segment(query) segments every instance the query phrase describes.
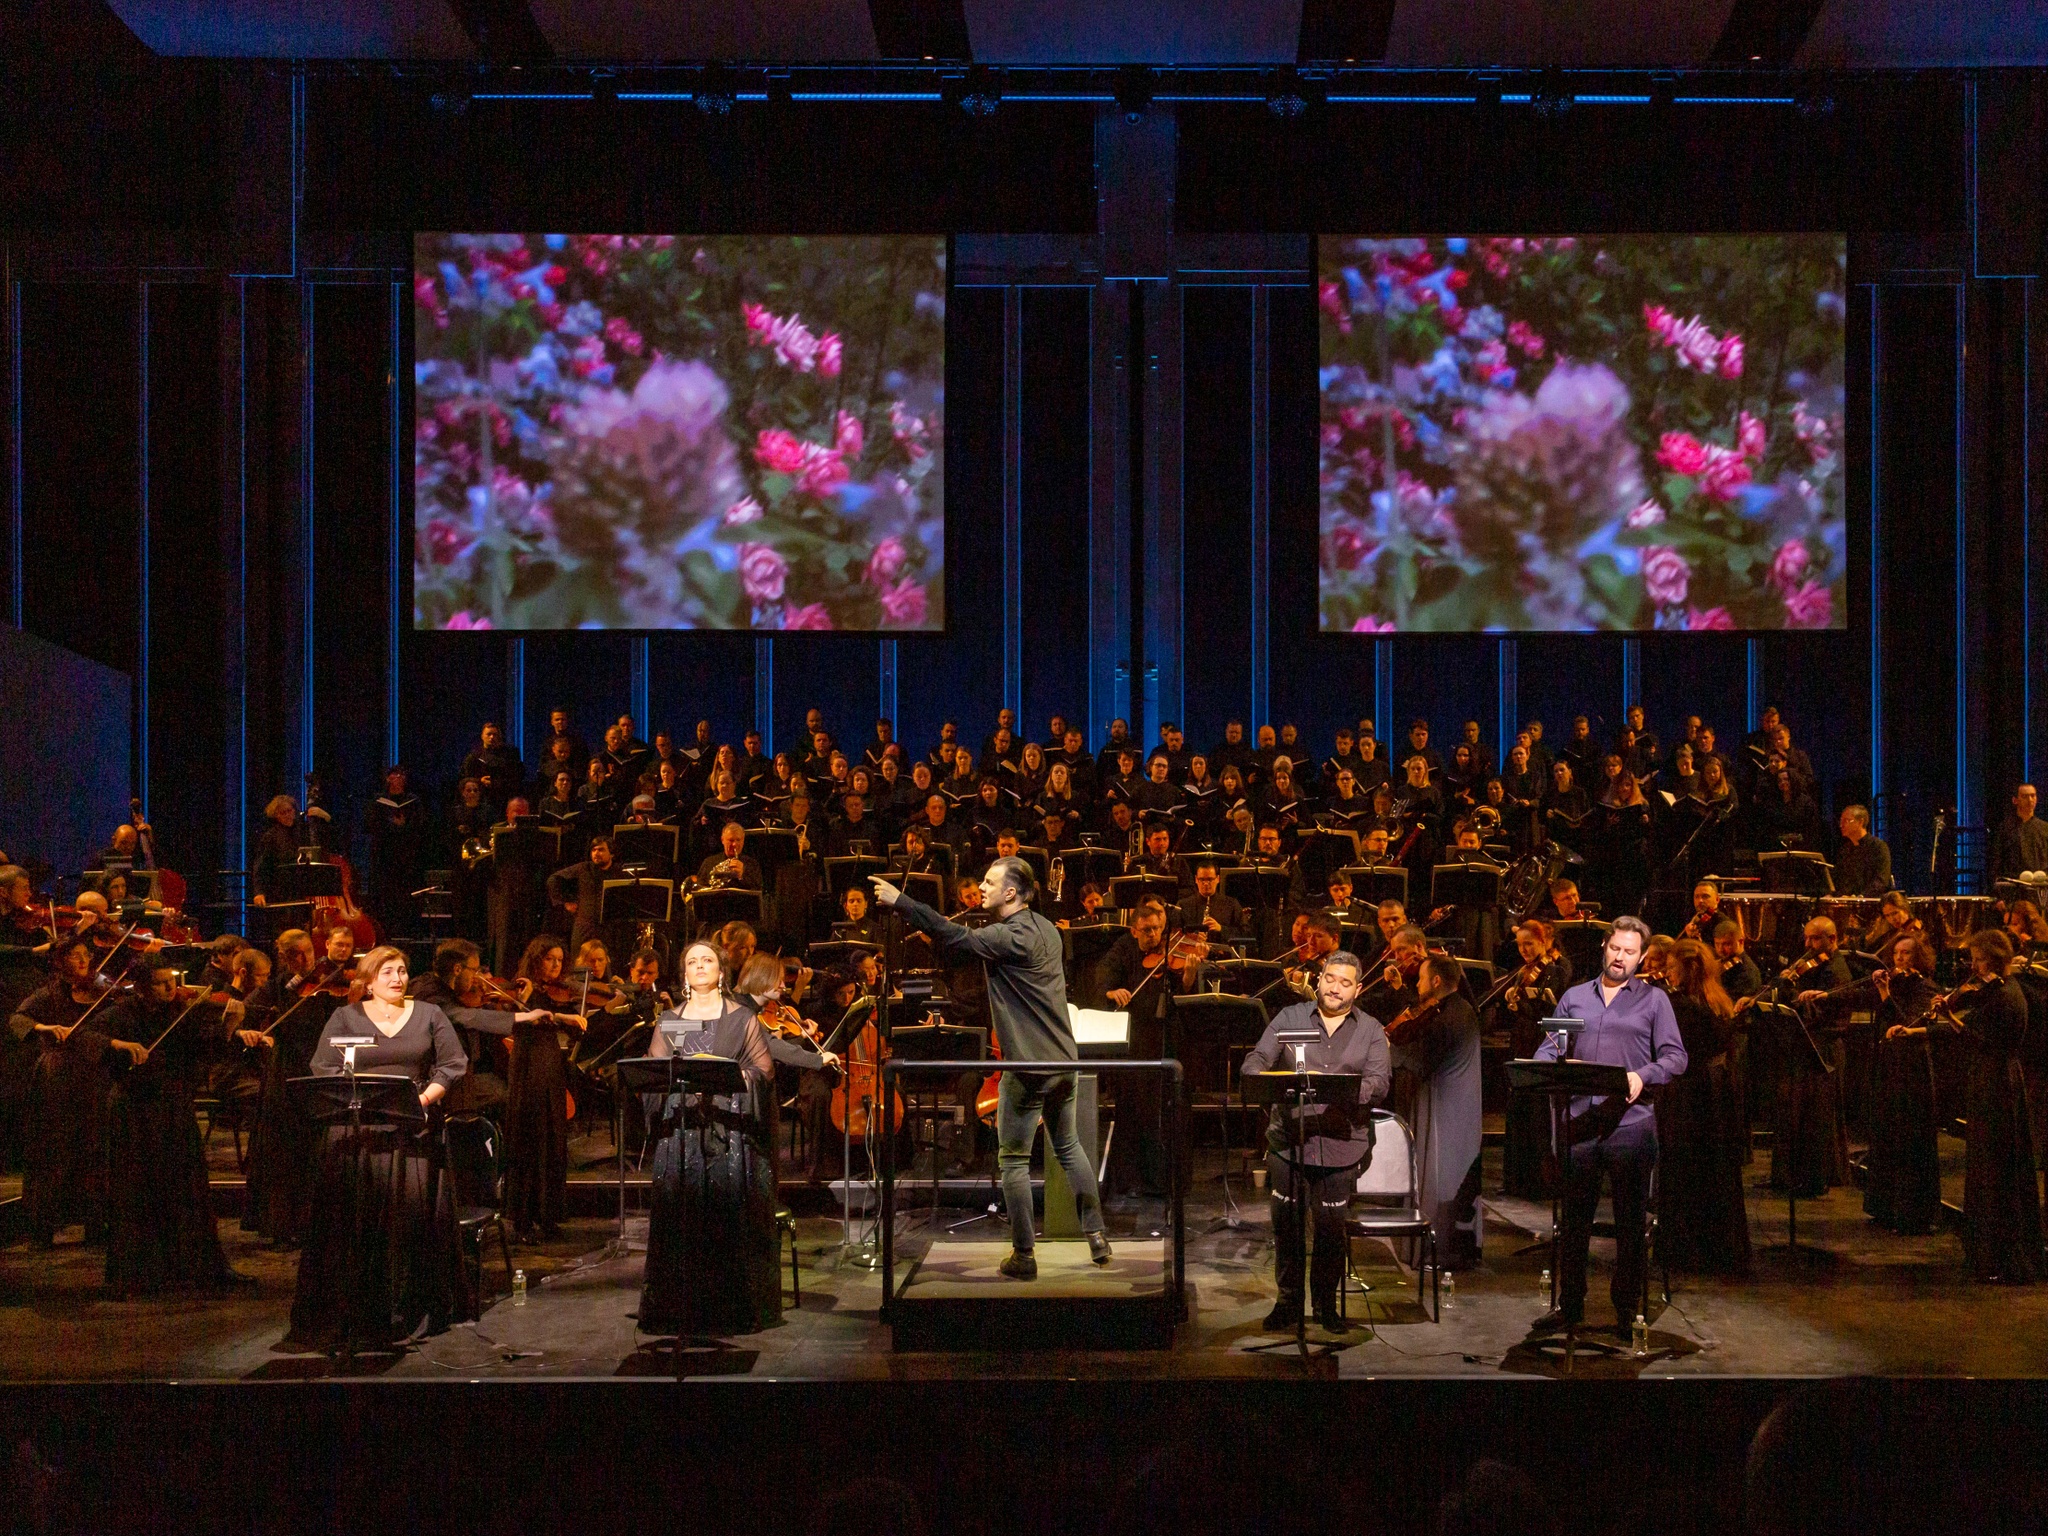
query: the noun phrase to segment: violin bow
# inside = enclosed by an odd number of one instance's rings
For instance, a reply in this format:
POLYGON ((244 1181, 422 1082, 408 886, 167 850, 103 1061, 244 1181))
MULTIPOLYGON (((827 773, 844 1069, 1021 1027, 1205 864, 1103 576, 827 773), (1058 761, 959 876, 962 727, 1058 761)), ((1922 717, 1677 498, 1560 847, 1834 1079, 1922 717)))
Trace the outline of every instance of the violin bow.
MULTIPOLYGON (((92 1016, 118 988, 133 965, 135 958, 131 955, 125 958, 120 975, 112 978, 104 991, 85 1010, 72 1027, 76 1028, 92 1016)), ((139 921, 129 928, 116 942, 109 953, 109 959, 121 952, 129 939, 141 925, 139 921)))

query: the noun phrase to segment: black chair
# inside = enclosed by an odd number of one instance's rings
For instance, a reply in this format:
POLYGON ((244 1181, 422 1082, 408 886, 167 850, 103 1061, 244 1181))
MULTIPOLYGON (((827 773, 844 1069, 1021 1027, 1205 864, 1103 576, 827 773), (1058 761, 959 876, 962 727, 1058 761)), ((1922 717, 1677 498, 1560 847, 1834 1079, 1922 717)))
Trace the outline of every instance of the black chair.
POLYGON ((446 1174, 454 1180, 455 1206, 463 1264, 470 1266, 480 1301, 482 1294, 483 1245, 487 1233, 494 1233, 500 1245, 509 1293, 514 1281, 509 1243, 509 1229, 502 1212, 502 1172, 495 1124, 482 1115, 460 1114, 447 1117, 443 1131, 446 1174))
POLYGON ((1346 1220, 1345 1282, 1339 1286, 1340 1317, 1346 1315, 1346 1297, 1356 1276, 1351 1263, 1351 1238, 1384 1239, 1391 1250, 1397 1240, 1414 1239, 1421 1244, 1421 1262, 1416 1265, 1417 1305, 1422 1305, 1425 1270, 1429 1276, 1432 1321, 1440 1321, 1440 1266, 1433 1227, 1419 1207, 1419 1178, 1412 1133, 1406 1121, 1391 1111, 1376 1108, 1371 1112, 1374 1132, 1374 1153, 1358 1180, 1357 1196, 1369 1203, 1346 1220))

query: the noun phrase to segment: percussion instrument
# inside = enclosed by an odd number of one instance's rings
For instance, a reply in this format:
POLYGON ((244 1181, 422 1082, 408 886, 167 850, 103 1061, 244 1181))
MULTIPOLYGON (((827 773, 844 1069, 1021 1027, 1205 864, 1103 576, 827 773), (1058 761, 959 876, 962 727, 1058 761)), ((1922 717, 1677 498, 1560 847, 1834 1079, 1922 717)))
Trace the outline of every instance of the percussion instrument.
POLYGON ((1988 896, 1941 896, 1911 899, 1908 904, 1930 932, 1949 947, 1957 947, 1976 932, 1997 928, 2002 920, 1996 899, 1988 896))

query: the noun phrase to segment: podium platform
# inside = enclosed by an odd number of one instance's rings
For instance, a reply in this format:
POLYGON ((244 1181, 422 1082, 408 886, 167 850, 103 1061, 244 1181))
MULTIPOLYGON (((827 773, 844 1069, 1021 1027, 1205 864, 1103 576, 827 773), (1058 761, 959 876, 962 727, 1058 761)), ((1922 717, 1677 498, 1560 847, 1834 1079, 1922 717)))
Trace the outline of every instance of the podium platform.
POLYGON ((1006 1234, 1000 1241, 939 1239, 914 1264, 891 1303, 892 1340, 895 1351, 959 1351, 1171 1348, 1175 1327, 1171 1256, 1167 1239, 1116 1242, 1113 1262, 1100 1268, 1091 1262, 1086 1241, 1040 1240, 1036 1247, 1038 1278, 1024 1282, 1001 1276, 998 1266, 1011 1250, 1006 1234))

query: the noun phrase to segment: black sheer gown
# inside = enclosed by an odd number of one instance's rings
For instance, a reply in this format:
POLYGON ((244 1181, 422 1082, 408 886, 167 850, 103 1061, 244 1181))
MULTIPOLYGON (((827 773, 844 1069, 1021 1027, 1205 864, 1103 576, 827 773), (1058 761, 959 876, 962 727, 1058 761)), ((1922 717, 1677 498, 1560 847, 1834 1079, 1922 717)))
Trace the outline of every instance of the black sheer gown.
MULTIPOLYGON (((59 1229, 74 1221, 84 1223, 87 1241, 98 1241, 105 1224, 104 1134, 109 1036, 104 1032, 103 1009, 61 1042, 45 1032, 31 1037, 41 1043, 28 1084, 23 1143, 23 1202, 31 1239, 40 1246, 49 1247, 59 1229)), ((77 1026, 90 1005, 77 1001, 67 980, 60 977, 24 1000, 16 1016, 51 1026, 77 1026)))
MULTIPOLYGON (((568 1151, 568 1054, 563 1032, 550 1019, 513 1027, 504 1119, 507 1161, 504 1216, 522 1234, 535 1228, 551 1236, 562 1221, 566 1198, 568 1151)), ((546 1006, 545 999, 537 999, 536 1006, 546 1006)))
POLYGON ((1872 1011, 1871 1073, 1864 1204, 1866 1215, 1883 1227, 1904 1235, 1936 1231, 1941 1221, 1941 1192, 1932 1068, 1927 1035, 1919 1033, 1885 1039, 1891 1027, 1918 1023, 1937 989, 1929 978, 1913 976, 1893 979, 1890 999, 1879 999, 1875 984, 1867 980, 1829 995, 1829 1008, 1872 1011))
MULTIPOLYGON (((300 1349, 374 1351, 441 1331, 478 1311, 460 1260, 452 1180, 444 1173, 438 1109, 425 1130, 366 1123, 358 1149, 345 1121, 329 1123, 322 1134, 317 1188, 299 1267, 287 1344, 300 1349)), ((356 1051, 357 1073, 404 1075, 422 1092, 433 1082, 450 1089, 464 1076, 466 1061, 455 1026, 437 1006, 413 1001, 395 1034, 385 1035, 356 1003, 343 1006, 332 1014, 311 1063, 314 1075, 339 1075, 343 1053, 329 1042, 336 1036, 372 1036, 374 1043, 356 1051)))
POLYGON ((274 1043, 264 1051, 262 1083, 250 1144, 246 1197, 241 1223, 244 1230, 256 1232, 278 1245, 293 1246, 303 1239, 309 1218, 312 1188, 319 1158, 320 1131, 293 1099, 287 1085, 292 1078, 311 1074, 313 1055, 329 1018, 343 999, 319 989, 301 994, 296 976, 275 973, 258 997, 273 1010, 273 1022, 266 1028, 274 1043))
POLYGON ((131 1066, 127 1055, 109 1051, 107 1058, 114 1080, 107 1111, 108 1213, 105 1283, 116 1296, 149 1295, 175 1290, 221 1286, 231 1278, 209 1200, 207 1166, 192 1100, 223 1022, 219 1006, 202 1002, 188 1011, 183 1004, 132 1004, 112 1026, 114 1037, 148 1045, 161 1039, 141 1066, 131 1066))
MULTIPOLYGON (((1510 1094, 1504 1124, 1503 1163, 1503 1194, 1524 1199, 1546 1202, 1551 1196, 1554 1167, 1549 1157, 1551 1127, 1548 1102, 1538 1094, 1510 1094)), ((1503 1001, 1502 1016, 1507 1022, 1511 1055, 1519 1060, 1531 1057, 1541 1041, 1540 1021, 1551 1013, 1573 979, 1570 961, 1560 952, 1541 965, 1538 977, 1527 990, 1538 997, 1534 1001, 1525 998, 1519 1007, 1509 1010, 1503 1001)))
POLYGON ((2004 979, 1956 1002, 1966 1054, 1967 1155, 1964 1202, 1964 1245, 1975 1278, 2020 1283, 2040 1278, 2043 1271, 2042 1212, 2021 1056, 2027 1024, 2026 998, 2017 984, 2004 979))
MULTIPOLYGON (((705 1054, 737 1060, 746 1076, 747 1092, 732 1096, 645 1095, 647 1118, 655 1137, 648 1249, 639 1316, 640 1331, 659 1334, 722 1334, 754 1332, 778 1322, 781 1314, 774 1155, 773 1064, 769 1040, 753 1012, 730 1001, 718 1019, 689 1020, 679 1048, 683 1054, 705 1054)), ((668 1039, 657 1032, 655 1054, 668 1055, 668 1039)))
MULTIPOLYGON (((1812 1198, 1849 1181, 1847 1143, 1841 1116, 1840 1084, 1843 1052, 1839 1029, 1830 1019, 1818 1015, 1804 1024, 1773 1016, 1765 1027, 1769 1058, 1775 1067, 1772 1111, 1773 1139, 1769 1181, 1773 1188, 1795 1188, 1800 1198, 1812 1198), (1822 1060, 1816 1061, 1806 1042, 1810 1037, 1822 1060)), ((1838 953, 1800 980, 1774 983, 1759 1000, 1788 1001, 1800 990, 1836 990, 1850 983, 1846 960, 1838 953)), ((1750 1022, 1750 1040, 1757 1041, 1758 1022, 1750 1022)))
POLYGON ((1735 1035, 1733 1021, 1717 1014, 1704 1000, 1679 992, 1670 999, 1689 1061, 1685 1072, 1659 1089, 1655 1107, 1658 1132, 1658 1238, 1661 1252, 1674 1268, 1693 1273, 1747 1275, 1751 1268, 1751 1246, 1744 1200, 1742 1167, 1747 1125, 1727 1053, 1735 1035))

